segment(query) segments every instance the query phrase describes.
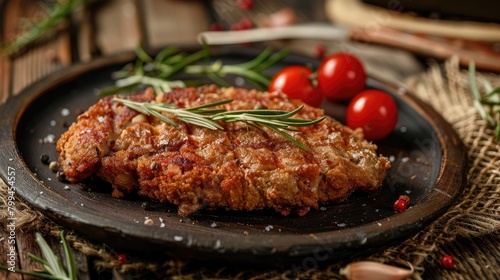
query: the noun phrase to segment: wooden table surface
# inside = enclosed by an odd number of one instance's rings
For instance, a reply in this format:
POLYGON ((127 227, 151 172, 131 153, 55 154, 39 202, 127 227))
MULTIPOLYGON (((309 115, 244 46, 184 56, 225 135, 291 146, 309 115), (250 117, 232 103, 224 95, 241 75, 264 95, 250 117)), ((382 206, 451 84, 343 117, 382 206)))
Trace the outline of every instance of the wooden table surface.
MULTIPOLYGON (((215 19, 208 1, 130 0, 110 0, 105 2, 100 1, 88 8, 80 8, 49 37, 31 48, 12 57, 0 56, 0 105, 10 97, 19 94, 24 88, 54 72, 75 64, 90 61, 95 58, 133 50, 139 44, 148 49, 156 49, 170 45, 190 45, 197 44, 196 37, 199 32, 207 30, 215 19)), ((44 14, 44 9, 40 3, 52 1, 24 0, 14 1, 0 0, 0 20, 1 24, 0 37, 1 41, 5 41, 19 34, 25 27, 30 25, 44 14)), ((17 232, 17 254, 20 258, 19 266, 26 270, 40 269, 40 265, 27 257, 27 251, 39 255, 39 251, 34 239, 34 232, 26 230, 17 232)), ((80 279, 94 279, 97 275, 91 259, 86 259, 85 255, 76 253, 80 279)), ((424 70, 413 59, 410 67, 394 72, 400 75, 405 76, 424 70)), ((324 17, 321 13, 321 0, 314 5, 310 5, 307 16, 313 14, 323 21, 324 17)), ((0 271, 0 279, 37 279, 32 277, 0 271)), ((0 263, 5 263, 6 259, 7 244, 0 241, 0 263)), ((101 272, 105 277, 118 279, 123 277, 113 272, 101 272)), ((58 239, 48 238, 49 244, 57 245, 52 248, 60 248, 58 239)), ((303 43, 295 46, 297 50, 312 53, 312 48, 304 50, 303 43)), ((368 55, 367 59, 377 57, 377 51, 368 55)), ((409 59, 404 54, 402 59, 409 59)), ((2 236, 8 233, 3 231, 2 236)), ((272 10, 272 4, 268 4, 272 10)))

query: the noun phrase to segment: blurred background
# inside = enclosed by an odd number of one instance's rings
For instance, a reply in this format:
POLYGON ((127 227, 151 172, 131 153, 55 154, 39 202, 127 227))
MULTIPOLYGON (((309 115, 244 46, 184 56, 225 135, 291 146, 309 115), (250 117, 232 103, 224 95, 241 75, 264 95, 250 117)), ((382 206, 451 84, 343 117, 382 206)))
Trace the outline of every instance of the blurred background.
POLYGON ((352 52, 361 57, 370 75, 394 82, 400 81, 425 69, 429 62, 442 61, 453 56, 458 56, 463 66, 474 59, 479 67, 488 71, 500 71, 500 17, 496 16, 500 3, 494 0, 466 1, 355 0, 318 0, 312 1, 290 0, 281 1, 269 0, 143 0, 0 0, 1 37, 3 53, 0 63, 0 101, 4 101, 9 93, 16 94, 28 84, 61 67, 76 63, 89 61, 95 58, 133 50, 139 45, 150 51, 158 50, 166 46, 200 46, 197 37, 199 32, 258 29, 308 24, 324 24, 345 30, 346 36, 318 34, 318 38, 290 38, 252 43, 257 47, 269 45, 279 48, 288 47, 297 53, 316 57, 340 50, 352 52), (22 75, 15 75, 15 71, 28 71, 22 75))

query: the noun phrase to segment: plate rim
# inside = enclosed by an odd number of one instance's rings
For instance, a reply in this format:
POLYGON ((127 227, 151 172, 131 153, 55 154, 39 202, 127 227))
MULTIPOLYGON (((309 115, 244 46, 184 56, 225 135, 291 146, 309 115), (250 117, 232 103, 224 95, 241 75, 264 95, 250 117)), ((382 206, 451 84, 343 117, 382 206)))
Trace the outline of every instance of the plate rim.
MULTIPOLYGON (((391 216, 391 223, 408 225, 406 237, 414 234, 417 228, 422 229, 440 216, 458 199, 466 184, 466 173, 467 159, 465 146, 449 123, 429 105, 410 93, 407 89, 401 90, 387 82, 375 81, 397 93, 406 102, 411 103, 413 108, 430 124, 439 140, 443 155, 443 160, 433 187, 429 193, 417 204, 411 207, 404 212, 391 216), (446 172, 444 168, 456 170, 455 174, 461 176, 458 180, 446 172), (454 180, 460 183, 458 187, 451 188, 446 180, 454 180), (438 211, 429 211, 435 207, 438 211), (420 217, 425 213, 425 219, 420 217), (454 145, 445 145, 450 143, 454 145)), ((52 88, 75 79, 89 71, 110 65, 132 61, 135 57, 134 53, 130 52, 97 59, 89 62, 76 64, 59 70, 36 82, 15 96, 11 96, 0 108, 0 131, 4 131, 0 145, 0 154, 6 160, 0 163, 0 176, 7 185, 8 179, 6 172, 9 166, 16 166, 16 170, 23 170, 25 174, 17 175, 17 187, 21 183, 42 184, 23 159, 16 143, 16 131, 19 121, 29 105, 52 88)), ((228 232, 224 234, 232 234, 235 242, 240 241, 238 248, 227 246, 227 251, 221 254, 229 257, 244 250, 249 250, 256 244, 261 243, 263 251, 253 256, 264 255, 270 255, 275 257, 281 254, 286 259, 288 254, 302 259, 313 254, 317 254, 319 247, 323 252, 333 249, 338 250, 345 249, 342 243, 360 246, 369 252, 369 246, 379 241, 373 234, 379 234, 381 229, 388 235, 398 232, 403 235, 400 228, 380 226, 375 221, 364 225, 347 228, 340 231, 329 231, 310 234, 282 234, 279 239, 271 238, 264 242, 261 235, 247 235, 242 242, 242 235, 228 232), (364 229, 365 235, 356 234, 360 227, 364 229), (278 248, 276 252, 266 252, 266 248, 278 248)), ((71 221, 71 214, 58 209, 52 209, 47 205, 40 205, 37 198, 28 198, 24 191, 17 188, 15 193, 31 205, 57 222, 67 226, 73 222, 82 223, 88 226, 95 226, 85 214, 86 219, 71 221)), ((185 243, 174 240, 176 230, 181 233, 181 229, 173 229, 174 233, 169 240, 156 240, 153 233, 149 236, 137 236, 132 227, 127 230, 111 228, 106 229, 115 235, 130 238, 145 238, 154 243, 158 242, 171 245, 174 253, 185 248, 185 243)), ((206 247, 193 248, 203 254, 205 250, 209 254, 213 248, 208 243, 206 247)), ((216 235, 218 229, 214 230, 207 229, 207 234, 216 235)), ((92 236, 90 239, 98 240, 104 236, 92 236)), ((232 52, 223 48, 219 53, 232 52)))

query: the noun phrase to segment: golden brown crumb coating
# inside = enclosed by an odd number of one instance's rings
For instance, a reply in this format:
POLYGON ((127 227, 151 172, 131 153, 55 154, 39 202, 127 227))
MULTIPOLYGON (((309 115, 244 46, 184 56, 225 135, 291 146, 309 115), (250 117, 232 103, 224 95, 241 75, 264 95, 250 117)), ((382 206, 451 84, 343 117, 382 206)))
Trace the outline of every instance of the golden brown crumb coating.
MULTIPOLYGON (((170 115, 179 127, 171 126, 151 116, 146 117, 114 101, 110 97, 101 100, 82 115, 57 142, 57 149, 60 154, 60 163, 67 177, 73 182, 79 182, 94 173, 112 184, 114 197, 120 197, 127 192, 135 191, 156 201, 172 203, 179 206, 179 214, 187 215, 203 208, 214 209, 225 207, 235 210, 249 210, 273 208, 285 216, 294 210, 300 215, 306 214, 311 207, 318 208, 320 203, 340 201, 346 199, 355 189, 374 190, 380 186, 390 165, 389 159, 377 155, 377 146, 363 139, 360 131, 354 131, 329 117, 317 124, 298 128, 301 132, 293 132, 293 136, 308 147, 310 151, 304 151, 285 138, 271 131, 264 133, 243 123, 221 123, 225 130, 213 130, 185 123, 170 115)), ((150 89, 129 99, 175 104, 180 107, 190 107, 225 99, 235 100, 223 107, 228 110, 253 109, 265 108, 290 111, 304 104, 297 100, 289 100, 283 94, 233 88, 220 88, 212 85, 196 88, 179 89, 155 97, 150 89)), ((323 110, 305 105, 296 117, 307 119, 317 119, 324 115, 323 110)))

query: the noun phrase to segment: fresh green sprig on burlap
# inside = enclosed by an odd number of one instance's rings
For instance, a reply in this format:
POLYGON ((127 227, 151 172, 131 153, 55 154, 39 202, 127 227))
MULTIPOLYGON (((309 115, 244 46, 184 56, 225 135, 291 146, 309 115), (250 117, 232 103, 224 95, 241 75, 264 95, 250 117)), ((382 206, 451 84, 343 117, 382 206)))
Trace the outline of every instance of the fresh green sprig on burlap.
POLYGON ((494 129, 494 133, 497 141, 500 141, 500 87, 493 88, 493 87, 489 81, 485 79, 482 79, 483 86, 485 90, 485 94, 481 94, 481 92, 477 84, 477 79, 475 63, 471 62, 469 65, 469 85, 470 89, 473 99, 473 103, 482 118, 487 121, 488 125, 494 129))
MULTIPOLYGON (((42 264, 44 271, 36 272, 27 271, 18 269, 14 269, 14 272, 46 279, 65 280, 77 280, 77 268, 69 245, 64 235, 64 232, 61 231, 61 239, 63 246, 67 271, 64 267, 57 256, 50 247, 40 233, 36 232, 36 241, 42 253, 42 258, 36 256, 30 253, 28 254, 30 258, 42 264)), ((0 269, 11 271, 7 266, 0 265, 0 269)))

